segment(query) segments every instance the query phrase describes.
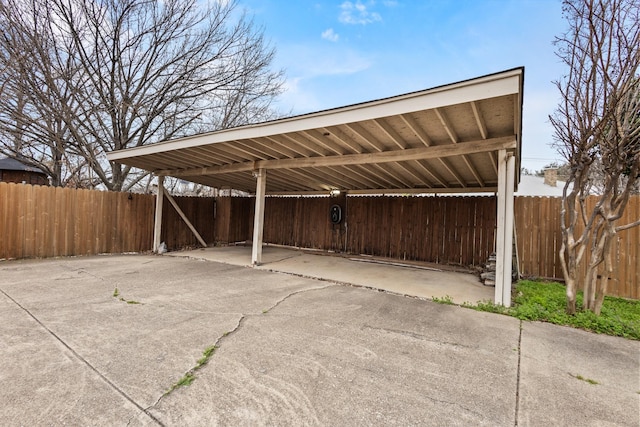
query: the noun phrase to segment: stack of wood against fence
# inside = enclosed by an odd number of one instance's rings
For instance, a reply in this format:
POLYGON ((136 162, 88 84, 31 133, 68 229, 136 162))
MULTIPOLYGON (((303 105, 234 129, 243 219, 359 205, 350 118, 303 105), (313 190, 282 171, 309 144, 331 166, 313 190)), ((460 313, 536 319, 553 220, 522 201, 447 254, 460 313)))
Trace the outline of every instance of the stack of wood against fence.
MULTIPOLYGON (((337 200, 327 197, 270 197, 266 199, 264 241, 270 243, 359 254, 469 266, 480 266, 486 263, 495 246, 496 202, 495 197, 394 197, 352 196, 342 199, 343 219, 339 224, 331 224, 328 210, 337 200)), ((155 196, 0 183, 0 259, 44 257, 149 251, 152 247, 155 196)), ((560 215, 561 198, 516 197, 514 209, 520 274, 526 277, 563 278, 558 253, 561 244, 560 215)), ((201 198, 175 197, 177 203, 208 244, 233 242, 250 240, 252 236, 254 199, 241 197, 201 198)), ((619 233, 615 243, 614 276, 607 294, 640 299, 640 226, 619 233)), ((166 203, 163 208, 162 240, 172 249, 199 245, 195 237, 170 204, 166 203)), ((640 195, 630 199, 622 225, 640 217, 640 195)))

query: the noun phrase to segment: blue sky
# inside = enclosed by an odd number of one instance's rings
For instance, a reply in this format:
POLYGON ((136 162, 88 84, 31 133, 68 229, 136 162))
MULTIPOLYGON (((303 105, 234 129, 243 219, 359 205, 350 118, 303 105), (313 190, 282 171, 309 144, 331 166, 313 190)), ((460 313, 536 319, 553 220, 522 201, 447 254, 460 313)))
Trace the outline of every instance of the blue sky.
POLYGON ((286 74, 286 91, 277 102, 277 108, 286 113, 299 114, 357 103, 429 88, 525 65, 522 166, 536 171, 561 156, 551 147, 553 130, 547 119, 559 101, 557 91, 552 82, 565 71, 555 55, 552 43, 554 36, 562 34, 566 26, 561 14, 561 2, 554 0, 475 0, 335 0, 239 0, 239 4, 252 16, 256 25, 262 26, 266 37, 277 50, 275 66, 284 69, 286 74))

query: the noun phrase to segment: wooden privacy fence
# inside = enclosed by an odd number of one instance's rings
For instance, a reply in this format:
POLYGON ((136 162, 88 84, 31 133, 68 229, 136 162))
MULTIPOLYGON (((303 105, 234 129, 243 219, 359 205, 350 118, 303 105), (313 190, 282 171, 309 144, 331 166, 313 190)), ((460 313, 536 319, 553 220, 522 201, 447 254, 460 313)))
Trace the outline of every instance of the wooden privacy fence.
MULTIPOLYGON (((142 194, 109 192, 52 187, 35 186, 0 182, 0 259, 65 256, 148 251, 152 248, 155 196, 142 194)), ((215 200, 211 198, 175 197, 176 201, 194 224, 206 241, 214 241, 214 210, 215 200)), ((198 244, 196 239, 169 203, 164 203, 163 211, 162 239, 171 250, 198 244)))
POLYGON ((15 184, 0 183, 0 259, 9 258, 48 257, 128 252, 149 250, 153 227, 154 196, 107 192, 15 184))
POLYGON ((264 242, 307 248, 313 248, 402 259, 466 265, 481 265, 493 250, 496 215, 495 197, 350 197, 339 199, 323 197, 272 197, 266 199, 265 210, 264 242), (334 204, 339 204, 343 209, 345 220, 336 226, 329 221, 329 209, 334 204))
MULTIPOLYGON (((475 266, 484 264, 495 245, 496 203, 495 197, 395 197, 352 196, 339 198, 317 197, 271 197, 266 200, 264 242, 307 248, 313 248, 402 259, 475 266), (336 226, 329 221, 329 209, 335 203, 343 208, 345 220, 336 226)), ((0 183, 0 259, 61 256, 148 251, 152 247, 155 196, 0 183)), ((521 273, 526 277, 563 278, 558 255, 560 244, 560 198, 536 197, 517 197, 515 201, 515 219, 521 273)), ((207 243, 228 243, 250 240, 252 236, 254 199, 238 197, 207 198, 175 197, 176 201, 207 243)), ((615 244, 614 275, 608 294, 640 299, 640 227, 620 232, 615 244)), ((171 249, 198 245, 196 239, 169 203, 164 203, 161 240, 171 249)), ((620 224, 630 222, 640 217, 640 196, 633 196, 620 224)))
MULTIPOLYGON (((515 219, 518 241, 518 246, 521 274, 528 276, 550 278, 562 278, 563 274, 558 253, 562 243, 560 215, 562 199, 558 197, 517 197, 515 201, 515 219)), ((640 299, 640 226, 619 232, 613 247, 613 277, 609 284, 608 294, 631 298, 640 299)), ((622 218, 618 221, 619 225, 630 223, 640 218, 640 196, 632 196, 622 218)), ((592 209, 598 199, 594 196, 590 196, 586 203, 588 209, 592 209)), ((582 265, 584 272, 587 265, 584 261, 582 265)))

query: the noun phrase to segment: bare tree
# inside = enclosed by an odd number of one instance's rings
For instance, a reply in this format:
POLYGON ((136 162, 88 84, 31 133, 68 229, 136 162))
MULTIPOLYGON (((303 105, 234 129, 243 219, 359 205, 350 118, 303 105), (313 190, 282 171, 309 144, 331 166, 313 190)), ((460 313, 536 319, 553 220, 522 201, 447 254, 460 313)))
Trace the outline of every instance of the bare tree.
POLYGON ((579 286, 584 290, 583 308, 599 314, 613 266, 612 251, 616 235, 620 231, 640 224, 640 220, 629 224, 617 224, 640 177, 640 81, 638 77, 640 62, 640 4, 635 0, 565 0, 563 10, 570 27, 567 33, 556 39, 557 54, 567 67, 567 74, 555 83, 562 96, 562 101, 550 119, 555 129, 556 145, 569 163, 569 172, 564 190, 561 215, 562 243, 559 254, 566 284, 568 314, 576 312, 576 294, 579 286), (600 181, 598 193, 590 196, 596 171, 600 181))
POLYGON ((270 114, 272 100, 281 92, 282 72, 269 70, 275 52, 265 42, 262 35, 245 16, 238 15, 235 1, 161 0, 1 0, 0 5, 0 22, 6 36, 2 38, 3 66, 8 66, 13 96, 0 107, 0 131, 13 137, 12 150, 31 157, 34 164, 44 161, 33 154, 28 149, 46 150, 54 165, 67 158, 82 159, 98 181, 110 190, 129 190, 147 174, 113 162, 106 162, 105 152, 144 145, 193 133, 238 125, 270 114), (25 99, 25 106, 18 105, 16 99, 25 99))

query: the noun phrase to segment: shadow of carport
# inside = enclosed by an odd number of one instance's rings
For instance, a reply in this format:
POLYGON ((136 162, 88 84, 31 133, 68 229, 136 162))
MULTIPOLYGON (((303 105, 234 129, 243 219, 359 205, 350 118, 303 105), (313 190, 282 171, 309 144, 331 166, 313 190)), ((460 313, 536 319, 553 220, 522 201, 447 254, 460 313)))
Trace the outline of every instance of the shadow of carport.
MULTIPOLYGON (((431 264, 415 262, 404 262, 365 256, 350 256, 319 251, 301 250, 269 245, 263 247, 263 263, 257 268, 266 270, 339 283, 376 289, 402 295, 429 299, 438 298, 450 298, 455 304, 472 303, 487 300, 492 300, 494 292, 492 287, 483 286, 476 275, 469 271, 431 264)), ((251 246, 239 246, 231 246, 199 249, 167 253, 166 255, 200 259, 240 266, 251 266, 251 246)))

